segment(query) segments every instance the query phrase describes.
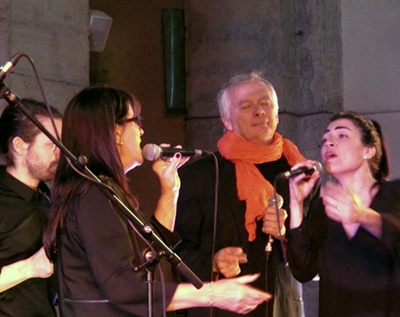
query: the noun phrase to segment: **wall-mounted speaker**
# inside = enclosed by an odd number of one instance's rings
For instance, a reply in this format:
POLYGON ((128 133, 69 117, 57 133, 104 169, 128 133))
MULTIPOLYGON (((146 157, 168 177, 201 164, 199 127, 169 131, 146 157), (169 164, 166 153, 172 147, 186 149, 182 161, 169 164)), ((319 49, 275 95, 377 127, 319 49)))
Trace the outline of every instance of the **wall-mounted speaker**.
POLYGON ((103 51, 106 43, 111 26, 112 22, 112 18, 105 13, 101 11, 97 10, 90 10, 90 25, 89 29, 90 29, 89 39, 90 51, 99 52, 103 51))
POLYGON ((170 9, 164 8, 162 12, 163 43, 164 53, 164 67, 165 77, 166 99, 166 115, 185 115, 187 112, 185 104, 185 30, 184 11, 179 9, 170 9))

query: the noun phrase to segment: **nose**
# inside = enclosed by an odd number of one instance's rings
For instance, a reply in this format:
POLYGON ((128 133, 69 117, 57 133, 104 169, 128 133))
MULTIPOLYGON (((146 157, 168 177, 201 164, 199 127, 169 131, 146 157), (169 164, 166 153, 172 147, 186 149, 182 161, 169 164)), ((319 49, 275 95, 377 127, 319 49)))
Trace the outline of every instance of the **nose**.
POLYGON ((263 105, 257 104, 254 114, 256 116, 263 116, 265 115, 265 111, 263 107, 261 106, 263 105))
POLYGON ((336 145, 335 144, 333 141, 332 137, 329 137, 326 141, 324 145, 324 146, 328 148, 328 147, 332 147, 336 145))

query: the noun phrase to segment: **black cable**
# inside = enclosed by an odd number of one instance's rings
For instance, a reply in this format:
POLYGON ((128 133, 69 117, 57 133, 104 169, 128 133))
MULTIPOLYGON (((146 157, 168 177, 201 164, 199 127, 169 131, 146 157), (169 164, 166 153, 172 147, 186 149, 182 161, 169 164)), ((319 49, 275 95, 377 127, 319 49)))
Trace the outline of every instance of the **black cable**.
MULTIPOLYGON (((76 158, 60 141, 60 135, 58 131, 42 84, 36 68, 31 58, 27 55, 23 53, 17 53, 14 57, 16 62, 21 57, 26 57, 30 63, 34 71, 45 104, 48 110, 49 116, 55 132, 56 138, 48 131, 42 125, 23 105, 20 98, 10 90, 7 87, 1 79, 1 91, 4 97, 10 105, 18 106, 25 115, 52 141, 59 147, 70 167, 81 176, 101 187, 104 194, 109 198, 113 205, 123 213, 129 224, 134 230, 137 235, 142 239, 158 260, 158 256, 165 256, 171 264, 175 265, 181 274, 187 274, 192 278, 192 282, 198 289, 202 284, 202 280, 201 282, 180 259, 179 257, 168 248, 162 240, 152 229, 150 223, 143 223, 123 202, 112 187, 104 183, 86 167, 87 159, 83 156, 76 158), (155 248, 148 240, 150 239, 164 251, 157 255, 155 248), (145 234, 150 237, 146 239, 137 226, 145 230, 145 234)), ((165 285, 162 284, 163 294, 163 306, 164 316, 166 310, 165 289, 165 285)), ((161 279, 163 284, 163 276, 161 273, 161 279)), ((7 72, 2 75, 5 76, 7 72)))
MULTIPOLYGON (((219 169, 218 160, 215 154, 213 153, 209 153, 213 156, 215 164, 215 186, 214 191, 215 195, 214 204, 214 208, 213 229, 212 243, 211 250, 211 267, 210 278, 210 282, 213 282, 214 276, 213 267, 214 257, 216 238, 217 225, 218 205, 219 182, 219 169)), ((210 307, 210 317, 213 317, 213 307, 210 307)))
POLYGON ((57 140, 61 140, 60 135, 58 130, 55 124, 54 118, 48 100, 42 83, 39 74, 35 65, 33 61, 27 54, 23 53, 18 53, 20 58, 21 57, 25 57, 27 59, 31 66, 34 72, 42 97, 47 109, 51 123, 55 132, 57 140))

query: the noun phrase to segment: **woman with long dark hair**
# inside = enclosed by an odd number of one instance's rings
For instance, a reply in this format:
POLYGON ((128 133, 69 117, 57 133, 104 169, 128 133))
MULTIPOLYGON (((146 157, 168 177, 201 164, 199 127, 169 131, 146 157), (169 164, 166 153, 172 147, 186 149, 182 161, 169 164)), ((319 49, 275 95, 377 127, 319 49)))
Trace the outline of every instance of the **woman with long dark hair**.
MULTIPOLYGON (((136 270, 142 263, 140 255, 146 246, 129 221, 109 200, 98 185, 84 177, 74 169, 65 157, 61 157, 53 186, 49 229, 45 237, 45 245, 48 256, 55 260, 57 273, 59 280, 59 303, 62 316, 72 317, 97 316, 146 316, 148 309, 148 289, 145 269, 136 270)), ((119 198, 134 211, 138 218, 147 221, 139 208, 139 202, 129 191, 125 173, 143 162, 140 144, 143 132, 140 115, 141 105, 136 98, 121 90, 103 87, 89 87, 77 94, 71 101, 65 111, 63 121, 62 142, 74 155, 87 157, 87 167, 105 183, 111 187, 119 198)), ((270 295, 245 285, 256 279, 256 275, 231 280, 209 283, 198 290, 190 284, 181 284, 173 280, 162 283, 158 277, 154 283, 154 310, 159 317, 164 310, 171 311, 196 306, 214 306, 235 311, 239 313, 246 313, 254 309, 262 302, 270 299, 270 295)), ((152 168, 159 178, 161 186, 161 195, 152 220, 153 227, 171 248, 180 240, 173 233, 177 200, 180 184, 177 168, 187 160, 178 153, 169 160, 157 159, 152 168)))

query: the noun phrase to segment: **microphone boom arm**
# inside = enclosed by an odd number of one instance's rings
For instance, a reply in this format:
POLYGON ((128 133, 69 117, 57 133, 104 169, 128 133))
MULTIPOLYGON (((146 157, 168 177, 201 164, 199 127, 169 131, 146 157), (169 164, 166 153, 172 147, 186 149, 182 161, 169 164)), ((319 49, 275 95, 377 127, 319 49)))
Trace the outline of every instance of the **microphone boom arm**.
POLYGON ((99 185, 103 192, 110 200, 127 218, 143 236, 151 242, 153 242, 154 248, 158 251, 160 256, 165 256, 168 261, 191 283, 198 289, 202 287, 203 283, 180 258, 177 254, 172 251, 152 229, 150 222, 144 223, 121 201, 110 187, 104 183, 84 164, 85 160, 80 157, 76 158, 60 141, 51 134, 21 102, 21 99, 15 94, 0 80, 0 93, 11 106, 17 107, 43 132, 61 151, 71 162, 99 185))

